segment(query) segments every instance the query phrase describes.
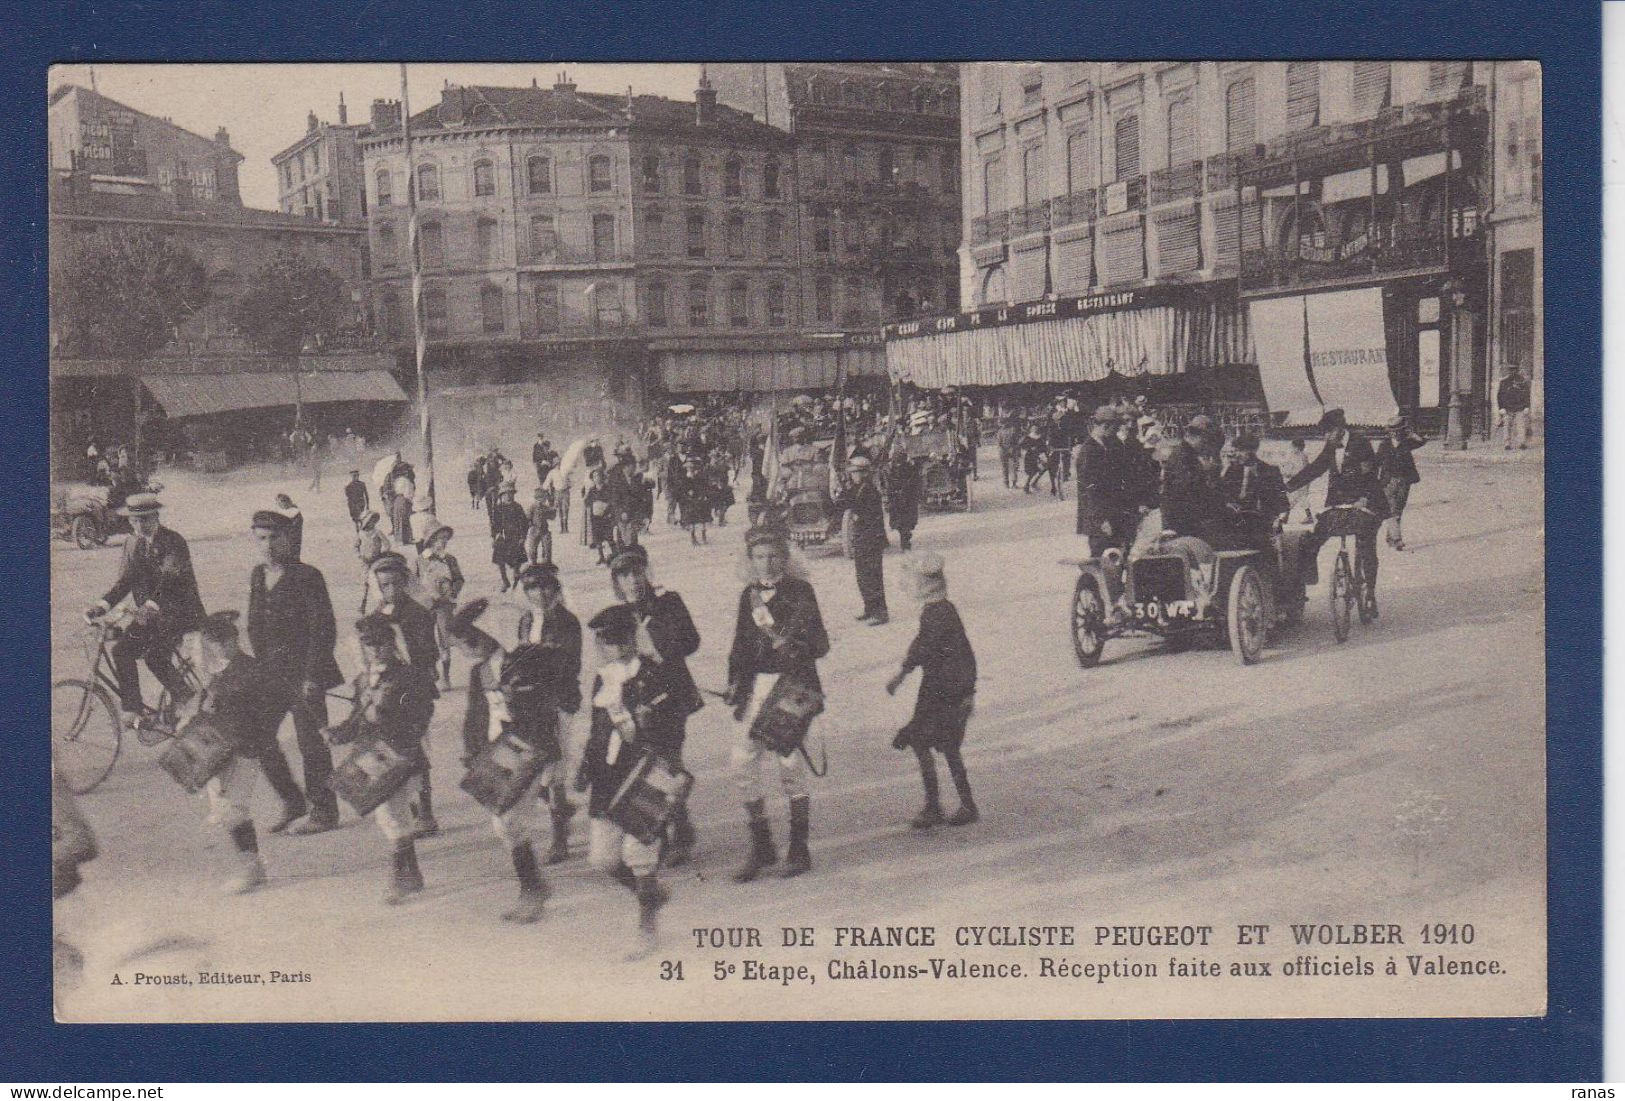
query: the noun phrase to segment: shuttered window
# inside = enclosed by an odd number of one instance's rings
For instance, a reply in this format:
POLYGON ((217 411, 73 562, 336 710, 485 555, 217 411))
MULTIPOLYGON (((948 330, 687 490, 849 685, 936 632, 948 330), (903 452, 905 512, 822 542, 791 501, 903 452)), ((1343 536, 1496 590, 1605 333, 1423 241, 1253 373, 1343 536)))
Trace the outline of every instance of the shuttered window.
POLYGON ((482 316, 482 330, 487 333, 503 332, 505 326, 503 296, 502 290, 495 286, 482 287, 480 296, 482 316))
MULTIPOLYGON (((1237 225, 1236 206, 1230 205, 1215 209, 1214 230, 1215 258, 1218 264, 1234 268, 1239 262, 1237 240, 1237 225)), ((1262 246, 1262 219, 1260 209, 1256 201, 1245 203, 1245 218, 1247 245, 1250 252, 1262 246)))
POLYGON ((1161 273, 1187 272, 1197 270, 1200 260, 1198 215, 1194 209, 1160 217, 1156 221, 1159 269, 1161 273))
POLYGON ((544 284, 536 287, 534 291, 535 316, 537 329, 541 332, 554 332, 560 328, 560 309, 559 290, 557 286, 544 284))
POLYGON ((1117 119, 1114 125, 1114 180, 1122 180, 1140 175, 1140 129, 1138 114, 1129 114, 1117 119))
POLYGON ((1042 298, 1045 292, 1045 263, 1046 251, 1043 247, 1013 252, 1010 262, 1010 271, 1015 301, 1032 301, 1042 298))
POLYGON ((1055 246, 1057 290, 1063 293, 1087 292, 1092 283, 1093 268, 1092 259, 1092 237, 1086 235, 1078 239, 1059 243, 1055 246))
POLYGON ((1371 115, 1389 105, 1391 63, 1384 61, 1363 61, 1353 63, 1353 103, 1356 114, 1371 115))
POLYGON ((1287 84, 1286 124, 1289 131, 1311 128, 1319 124, 1320 102, 1320 67, 1318 62, 1295 62, 1288 65, 1286 74, 1287 84))
POLYGON ((1179 166, 1195 159, 1194 106, 1189 98, 1175 100, 1169 105, 1167 119, 1167 163, 1169 167, 1179 166))
POLYGON ((1466 82, 1469 70, 1469 63, 1464 61, 1430 61, 1428 65, 1428 89, 1430 93, 1454 91, 1462 87, 1466 82))
POLYGON ((1136 222, 1104 234, 1105 272, 1107 285, 1114 285, 1142 280, 1145 276, 1144 254, 1142 226, 1136 222))
POLYGON ((598 261, 609 261, 615 258, 615 220, 613 214, 593 214, 592 219, 593 258, 598 261))
POLYGON ((1068 193, 1075 193, 1094 186, 1094 161, 1089 132, 1086 128, 1071 132, 1067 137, 1068 193))
POLYGON ((1255 102, 1253 81, 1249 78, 1231 83, 1226 92, 1226 149, 1232 151, 1244 150, 1254 145, 1256 140, 1255 102))
POLYGON ((1030 206, 1041 201, 1046 196, 1045 175, 1045 160, 1042 146, 1035 145, 1025 149, 1022 154, 1023 166, 1023 203, 1030 206))
POLYGON ((1002 158, 994 157, 987 160, 983 167, 983 213, 992 214, 1005 208, 1002 158))

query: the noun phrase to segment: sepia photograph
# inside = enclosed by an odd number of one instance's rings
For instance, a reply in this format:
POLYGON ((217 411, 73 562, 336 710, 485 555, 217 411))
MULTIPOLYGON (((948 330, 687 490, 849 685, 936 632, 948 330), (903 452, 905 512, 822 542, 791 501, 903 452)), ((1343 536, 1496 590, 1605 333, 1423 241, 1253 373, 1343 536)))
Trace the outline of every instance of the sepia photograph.
POLYGON ((1020 1020, 1543 1017, 1549 1002, 1541 66, 1536 60, 60 63, 49 70, 50 687, 55 1018, 64 1023, 1020 1020))

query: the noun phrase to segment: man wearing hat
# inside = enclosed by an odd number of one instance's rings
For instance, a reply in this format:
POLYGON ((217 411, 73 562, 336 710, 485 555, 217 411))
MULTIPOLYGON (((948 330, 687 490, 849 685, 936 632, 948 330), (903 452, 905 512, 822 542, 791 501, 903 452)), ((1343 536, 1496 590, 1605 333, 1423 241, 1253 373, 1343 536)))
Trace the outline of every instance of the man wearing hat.
POLYGON ((1519 365, 1510 363, 1505 369, 1505 374, 1497 387, 1497 407, 1503 423, 1505 450, 1512 450, 1514 437, 1518 442, 1519 449, 1527 448, 1531 432, 1531 388, 1529 380, 1524 376, 1519 365))
POLYGON ((137 662, 140 658, 169 693, 173 705, 189 700, 192 691, 173 665, 173 652, 184 635, 198 626, 205 614, 185 538, 160 523, 161 502, 154 493, 132 494, 118 513, 131 519, 132 533, 124 544, 119 577, 98 603, 85 611, 86 619, 98 619, 127 597, 133 607, 135 620, 113 644, 111 651, 123 719, 128 727, 137 725, 149 713, 142 697, 137 662))
POLYGON ((349 470, 349 480, 344 487, 346 506, 354 527, 359 531, 362 518, 368 513, 370 505, 370 496, 367 486, 360 476, 359 468, 349 470))
MULTIPOLYGON (((371 566, 373 582, 378 590, 380 602, 375 614, 398 630, 406 648, 406 661, 423 676, 429 687, 430 711, 438 694, 434 686, 440 655, 434 615, 411 595, 412 576, 404 556, 391 552, 379 557, 371 566)), ((438 834, 438 824, 432 810, 432 790, 428 755, 420 745, 418 750, 422 765, 421 797, 417 805, 420 837, 438 834)))
POLYGON ((918 523, 922 481, 919 468, 900 442, 891 449, 885 470, 886 482, 886 507, 892 527, 899 533, 900 549, 906 552, 911 548, 912 535, 918 523))
POLYGON ((496 503, 491 514, 492 562, 497 566, 501 579, 501 591, 506 592, 516 584, 518 571, 526 562, 525 538, 529 528, 529 518, 524 510, 516 501, 516 486, 511 482, 505 482, 499 487, 496 503))
MULTIPOLYGON (((565 605, 557 567, 550 563, 533 563, 520 568, 518 583, 527 605, 518 624, 517 645, 538 647, 550 656, 544 664, 547 696, 558 713, 561 746, 567 747, 567 717, 578 713, 581 702, 580 676, 584 635, 579 620, 565 605)), ((556 770, 547 792, 552 827, 551 846, 545 860, 550 866, 567 860, 570 823, 577 810, 568 800, 562 769, 556 770)))
POLYGON ((381 556, 394 550, 388 537, 383 531, 380 514, 375 510, 369 510, 360 518, 354 547, 362 568, 362 594, 359 614, 365 614, 371 593, 372 581, 371 564, 381 556))
POLYGON ((857 620, 874 626, 883 625, 889 620, 884 581, 883 554, 887 546, 883 500, 872 479, 871 463, 867 456, 857 455, 848 460, 847 480, 844 485, 837 485, 832 502, 835 508, 852 513, 852 550, 857 585, 863 606, 857 620))
POLYGON ((1119 419, 1113 407, 1101 405, 1091 415, 1088 434, 1076 448, 1077 496, 1076 534, 1088 537, 1090 555, 1099 556, 1108 547, 1125 547, 1132 534, 1126 514, 1124 457, 1112 436, 1119 419))
MULTIPOLYGON (((673 745, 669 753, 675 764, 681 765, 687 718, 702 708, 703 700, 685 661, 699 650, 701 638, 682 597, 672 590, 657 591, 650 576, 648 553, 642 546, 631 546, 614 556, 609 568, 616 597, 633 610, 637 620, 637 651, 644 660, 669 667, 668 671, 679 697, 671 714, 673 745)), ((673 818, 664 857, 667 866, 680 866, 688 861, 697 838, 685 804, 673 818)))
POLYGON ((780 783, 790 803, 790 845, 781 874, 789 878, 810 870, 810 799, 801 755, 773 755, 762 742, 750 737, 751 726, 771 689, 781 676, 790 676, 821 693, 816 661, 828 653, 829 642, 812 585, 789 572, 788 536, 782 529, 759 527, 747 534, 747 550, 752 581, 740 595, 734 639, 729 657, 727 702, 732 706, 737 725, 731 760, 745 805, 751 846, 745 865, 734 875, 736 882, 750 882, 778 860, 766 814, 760 766, 765 756, 775 758, 780 783))
POLYGON ((1398 550, 1405 550, 1401 523, 1411 487, 1421 480, 1412 452, 1425 444, 1426 440, 1410 430, 1403 415, 1397 414, 1388 421, 1386 435, 1378 444, 1375 455, 1377 474, 1388 505, 1388 518, 1385 525, 1387 544, 1398 550))
POLYGON ((1186 425, 1163 465, 1160 493, 1163 529, 1177 535, 1205 540, 1210 539, 1223 517, 1220 497, 1216 482, 1203 461, 1215 451, 1210 419, 1199 415, 1186 425))
POLYGON ((1280 469, 1258 458, 1259 439, 1251 432, 1241 432, 1229 444, 1235 458, 1220 474, 1220 487, 1230 519, 1231 543, 1239 547, 1263 550, 1269 549, 1277 523, 1291 508, 1280 469))
MULTIPOLYGON (((1356 554, 1366 579, 1371 606, 1374 613, 1378 558, 1375 533, 1387 514, 1387 503, 1377 476, 1375 455, 1368 441, 1349 429, 1342 408, 1331 408, 1324 413, 1320 426, 1328 433, 1320 453, 1286 483, 1288 492, 1312 483, 1323 475, 1328 479, 1324 505, 1328 509, 1348 505, 1364 508, 1372 514, 1370 525, 1356 536, 1356 554)), ((1300 556, 1307 585, 1318 582, 1317 553, 1328 538, 1322 517, 1301 545, 1300 556)))
POLYGON ((448 622, 448 634, 471 660, 471 675, 463 728, 465 766, 470 764, 506 731, 522 741, 550 763, 507 811, 492 814, 492 829, 509 850, 520 890, 517 905, 502 915, 504 920, 524 924, 539 920, 548 892, 537 861, 534 846, 540 798, 561 770, 558 708, 550 686, 550 654, 541 646, 523 642, 510 653, 476 624, 491 602, 481 597, 457 610, 448 622))
POLYGON ((449 674, 452 643, 447 630, 464 584, 464 578, 456 557, 449 552, 449 545, 455 530, 449 525, 433 523, 425 535, 416 564, 417 580, 430 601, 430 610, 435 619, 440 662, 438 687, 443 692, 451 689, 449 674))
POLYGON ((589 792, 591 823, 591 860, 594 866, 634 892, 638 900, 641 949, 630 958, 639 958, 653 950, 657 939, 656 916, 669 894, 658 882, 659 844, 644 844, 607 817, 613 799, 645 755, 651 754, 676 764, 683 710, 675 665, 649 660, 638 652, 638 619, 631 605, 615 604, 604 609, 588 622, 594 634, 601 663, 591 688, 591 730, 575 781, 576 790, 589 792))
POLYGON ((303 768, 305 794, 301 797, 279 748, 274 746, 264 756, 267 778, 288 803, 284 818, 270 828, 273 833, 282 831, 309 808, 311 816, 294 831, 308 835, 334 828, 339 820, 336 798, 328 786, 333 766, 331 754, 321 732, 328 722, 325 693, 343 682, 335 658, 336 624, 325 579, 318 568, 298 560, 293 553, 293 523, 281 512, 263 509, 254 513, 251 528, 260 560, 251 570, 247 623, 248 638, 259 663, 278 686, 277 709, 269 722, 274 732, 291 712, 303 768))
MULTIPOLYGON (((352 683, 352 714, 327 732, 331 745, 338 746, 377 739, 408 759, 418 755, 433 711, 433 686, 428 677, 404 661, 397 647, 395 625, 377 612, 357 620, 355 627, 365 666, 352 683)), ((414 812, 414 800, 419 788, 419 776, 410 776, 373 811, 374 820, 391 846, 390 872, 384 901, 394 906, 424 888, 415 848, 415 839, 421 832, 421 819, 414 812)))

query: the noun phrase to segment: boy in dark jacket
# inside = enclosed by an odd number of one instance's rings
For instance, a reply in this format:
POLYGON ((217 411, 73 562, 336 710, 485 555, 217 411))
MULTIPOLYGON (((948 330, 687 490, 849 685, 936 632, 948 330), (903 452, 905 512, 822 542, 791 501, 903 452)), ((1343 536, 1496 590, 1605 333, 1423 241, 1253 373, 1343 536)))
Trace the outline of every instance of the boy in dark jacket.
MULTIPOLYGON (((519 618, 517 644, 539 646, 552 655, 545 665, 551 700, 556 710, 561 747, 567 747, 568 717, 578 713, 581 702, 580 676, 582 652, 582 630, 580 622, 565 605, 557 568, 551 564, 532 563, 520 570, 519 583, 527 605, 519 618)), ((557 770, 548 789, 552 832, 550 848, 545 860, 548 865, 560 863, 568 859, 569 826, 577 808, 568 801, 563 770, 557 770)))
POLYGON ((894 694, 908 675, 917 668, 923 671, 913 715, 893 741, 894 748, 913 748, 919 763, 926 799, 924 807, 911 823, 915 829, 927 829, 944 823, 959 827, 979 820, 960 749, 973 705, 977 673, 975 657, 955 605, 948 599, 943 560, 930 552, 915 557, 905 567, 914 579, 915 595, 921 602, 920 626, 897 673, 886 683, 887 694, 894 694), (960 801, 959 808, 945 820, 940 803, 938 779, 931 751, 944 755, 960 801))

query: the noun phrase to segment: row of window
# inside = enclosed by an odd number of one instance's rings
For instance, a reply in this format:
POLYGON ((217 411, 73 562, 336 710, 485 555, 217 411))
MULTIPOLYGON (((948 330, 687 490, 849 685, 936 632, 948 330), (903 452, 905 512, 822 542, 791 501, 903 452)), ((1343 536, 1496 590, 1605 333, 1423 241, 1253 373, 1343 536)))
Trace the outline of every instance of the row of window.
POLYGON ((805 81, 802 87, 803 98, 810 103, 867 110, 888 110, 901 113, 954 114, 957 106, 957 89, 940 89, 869 80, 853 77, 814 76, 805 81))
MULTIPOLYGON (((860 254, 866 246, 872 250, 906 250, 932 247, 933 227, 929 220, 905 215, 893 220, 861 219, 841 219, 840 224, 845 253, 860 254)), ((822 256, 834 253, 836 221, 829 207, 816 204, 809 211, 813 252, 822 256)), ((954 215, 945 215, 934 232, 942 252, 951 256, 959 245, 959 221, 954 215)))
MULTIPOLYGON (((552 157, 534 154, 525 161, 525 185, 528 195, 552 194, 556 188, 552 157)), ((613 164, 609 155, 599 154, 587 158, 587 193, 607 193, 613 191, 613 164)), ((681 192, 687 196, 708 194, 701 158, 692 154, 683 159, 681 166, 681 192)), ((416 167, 417 199, 423 202, 439 201, 442 197, 441 177, 438 165, 427 163, 416 167)), ((726 197, 745 197, 748 173, 741 158, 731 157, 724 163, 721 193, 726 197)), ((495 163, 488 159, 475 160, 471 168, 472 192, 475 197, 495 196, 496 192, 495 163)), ((651 194, 661 193, 665 185, 660 156, 648 153, 640 161, 641 190, 651 194)), ((783 169, 776 158, 769 158, 762 168, 760 197, 767 199, 782 198, 783 169)), ((375 190, 379 207, 393 204, 393 173, 387 166, 375 171, 375 190)))
POLYGON ((307 162, 309 175, 318 175, 321 170, 321 145, 315 144, 282 164, 281 169, 282 186, 285 191, 291 189, 296 181, 303 182, 307 174, 307 162))
POLYGON ((850 186, 858 186, 868 179, 887 186, 913 183, 930 188, 934 177, 937 187, 948 192, 957 191, 959 183, 959 163, 957 146, 933 150, 924 146, 901 150, 890 144, 879 145, 872 160, 872 175, 866 175, 863 155, 858 144, 847 142, 835 153, 825 144, 814 145, 806 153, 811 188, 822 190, 830 187, 834 171, 839 168, 839 179, 850 186), (838 155, 839 163, 832 159, 838 155))
MULTIPOLYGON (((1320 124, 1321 91, 1319 62, 1296 62, 1286 65, 1286 125, 1288 132, 1307 129, 1320 124)), ((1241 77, 1226 84, 1224 103, 1225 150, 1235 152, 1252 148, 1258 139, 1255 86, 1253 77, 1241 77)), ((1166 164, 1174 167, 1198 159, 1195 100, 1189 94, 1172 98, 1165 107, 1166 164)), ((1111 163, 1106 167, 1115 182, 1141 175, 1141 116, 1136 110, 1117 114, 1111 121, 1111 163)), ((1352 90, 1355 112, 1367 116, 1391 105, 1390 62, 1354 62, 1352 90)), ((1066 192, 1075 193, 1096 185, 1094 142, 1087 122, 1066 135, 1066 192)), ((1021 151, 1021 205, 1035 204, 1050 194, 1044 146, 1032 144, 1021 151)), ((994 155, 983 162, 983 211, 992 213, 1006 208, 1004 157, 994 155)), ((1444 91, 1460 87, 1468 75, 1467 62, 1429 62, 1430 91, 1444 91)))
MULTIPOLYGON (((615 215, 608 213, 592 214, 590 238, 586 252, 579 254, 562 250, 553 215, 539 214, 531 216, 529 224, 529 243, 532 259, 566 262, 613 262, 621 258, 616 245, 615 215)), ((475 225, 474 263, 478 266, 492 266, 502 263, 500 225, 495 218, 479 218, 475 225)), ((424 268, 441 268, 447 265, 444 227, 437 221, 426 221, 419 224, 418 237, 420 262, 424 268)), ((395 228, 387 224, 379 228, 374 260, 381 269, 395 268, 399 263, 403 252, 395 228)))

